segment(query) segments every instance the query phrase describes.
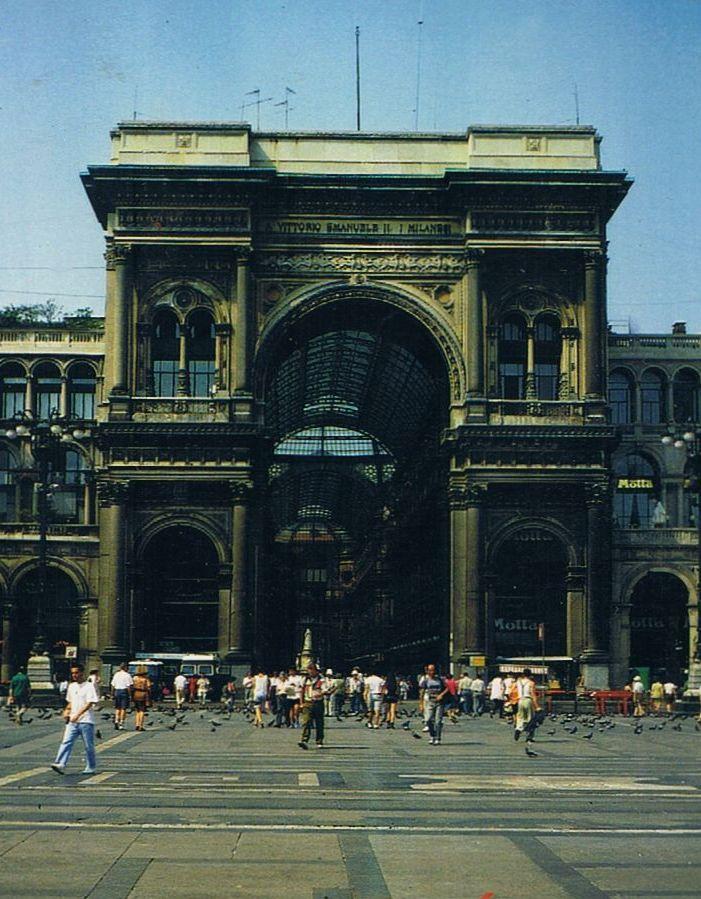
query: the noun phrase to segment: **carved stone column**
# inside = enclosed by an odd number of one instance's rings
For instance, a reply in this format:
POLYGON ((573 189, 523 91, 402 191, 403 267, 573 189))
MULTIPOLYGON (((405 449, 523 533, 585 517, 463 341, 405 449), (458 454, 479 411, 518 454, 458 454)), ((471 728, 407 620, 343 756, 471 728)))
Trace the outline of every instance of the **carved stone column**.
POLYGON ((124 641, 125 627, 125 579, 126 505, 128 500, 129 486, 127 482, 103 480, 97 483, 99 511, 100 556, 99 575, 100 590, 99 599, 99 620, 98 649, 103 662, 114 664, 124 661, 125 649, 124 641))
POLYGON ((33 376, 29 373, 26 378, 24 406, 25 410, 34 412, 34 391, 33 376))
POLYGON ((237 264, 237 281, 236 302, 237 314, 235 330, 235 369, 234 392, 239 393, 250 393, 250 370, 251 366, 250 349, 250 326, 251 314, 249 292, 249 273, 250 251, 245 248, 238 251, 237 264))
POLYGON ((584 391, 586 399, 602 399, 605 376, 605 360, 602 353, 601 308, 603 301, 602 281, 605 255, 600 251, 593 251, 584 253, 584 345, 585 379, 584 391))
POLYGON ((567 628, 567 654, 573 658, 579 658, 586 646, 586 592, 585 587, 586 583, 585 570, 578 567, 569 567, 566 578, 567 628))
POLYGON ((112 348, 112 379, 107 388, 110 394, 123 395, 128 392, 128 345, 130 300, 132 288, 131 255, 131 246, 116 244, 110 240, 105 255, 107 270, 113 272, 114 276, 108 289, 106 317, 106 330, 105 341, 107 346, 112 348))
POLYGON ((535 367, 535 327, 527 327, 527 353, 525 383, 525 396, 528 400, 537 398, 535 367))
POLYGON ((180 327, 179 350, 179 357, 176 393, 177 396, 189 396, 189 382, 187 362, 187 349, 186 328, 181 323, 180 327))
POLYGON ((586 647, 581 657, 582 669, 586 686, 593 688, 607 688, 609 680, 607 635, 609 631, 611 599, 611 493, 609 482, 603 480, 586 486, 587 536, 586 609, 586 647))
POLYGON ((227 321, 226 323, 215 323, 215 383, 217 390, 226 391, 228 387, 229 370, 227 362, 230 356, 229 348, 231 333, 231 326, 227 321))
POLYGON ((69 413, 68 377, 64 374, 61 378, 59 408, 59 415, 63 418, 67 417, 69 413))
POLYGON ((139 321, 136 326, 137 344, 136 356, 137 366, 137 381, 135 392, 140 395, 147 396, 152 396, 154 388, 153 383, 151 357, 151 324, 147 321, 139 321))
POLYGON ((13 674, 12 665, 13 644, 12 633, 12 629, 14 608, 13 604, 9 602, 5 602, 2 609, 2 661, 0 667, 0 679, 4 682, 9 681, 13 674))
POLYGON ((485 397, 484 372, 484 348, 485 336, 483 318, 481 285, 480 280, 480 265, 485 252, 481 250, 468 250, 466 254, 467 296, 466 322, 467 328, 466 350, 468 367, 467 380, 467 397, 485 397))
POLYGON ((486 485, 470 484, 466 486, 455 485, 450 488, 449 495, 451 514, 451 628, 452 638, 451 659, 453 663, 465 665, 469 660, 469 655, 483 655, 485 644, 484 611, 482 597, 481 571, 482 567, 482 507, 486 491, 486 485))
POLYGON ((246 655, 248 640, 246 621, 249 611, 247 591, 248 581, 248 509, 252 492, 252 484, 247 481, 231 481, 229 487, 232 506, 232 546, 231 587, 228 597, 225 590, 220 593, 218 646, 220 656, 242 661, 246 655))

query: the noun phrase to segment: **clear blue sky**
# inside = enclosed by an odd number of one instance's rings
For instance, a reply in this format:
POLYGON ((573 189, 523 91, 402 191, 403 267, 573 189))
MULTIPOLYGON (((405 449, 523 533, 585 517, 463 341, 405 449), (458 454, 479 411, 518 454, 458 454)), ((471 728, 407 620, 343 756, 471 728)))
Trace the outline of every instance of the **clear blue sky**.
MULTIPOLYGON (((605 169, 626 169, 637 181, 610 227, 609 318, 614 321, 631 319, 636 331, 668 330, 673 320, 686 319, 691 330, 701 331, 701 261, 699 159, 701 108, 701 3, 696 0, 423 0, 356 2, 345 0, 123 0, 119 3, 40 0, 0 0, 0 121, 3 129, 0 144, 0 305, 54 297, 68 309, 89 304, 101 312, 104 285, 102 233, 91 212, 77 175, 88 165, 108 162, 110 126, 133 115, 135 88, 140 118, 159 119, 239 120, 244 93, 256 88, 280 101, 287 85, 296 91, 289 126, 300 130, 355 128, 354 26, 361 27, 364 130, 412 130, 414 126, 419 18, 424 20, 419 129, 458 132, 475 123, 564 124, 575 122, 574 83, 578 83, 581 123, 594 125, 604 137, 602 152, 605 169)), ((262 108, 261 126, 269 130, 284 127, 283 111, 270 103, 262 108)))

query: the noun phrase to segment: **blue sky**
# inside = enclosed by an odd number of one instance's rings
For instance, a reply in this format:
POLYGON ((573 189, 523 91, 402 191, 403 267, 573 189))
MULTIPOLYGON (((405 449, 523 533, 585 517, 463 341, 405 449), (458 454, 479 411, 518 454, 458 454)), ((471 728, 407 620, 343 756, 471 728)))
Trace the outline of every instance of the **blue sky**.
MULTIPOLYGON (((532 0, 392 0, 369 2, 330 0, 147 0, 46 2, 42 0, 0 0, 0 121, 2 125, 0 211, 0 305, 55 297, 67 309, 90 305, 101 312, 104 285, 102 233, 91 212, 78 177, 87 165, 108 162, 110 126, 133 115, 134 99, 141 119, 240 120, 244 94, 256 87, 279 102, 287 85, 295 90, 289 127, 312 130, 355 128, 354 27, 361 26, 363 130, 410 130, 414 128, 419 19, 423 19, 419 129, 458 132, 475 123, 572 124, 575 118, 574 83, 578 85, 581 123, 594 125, 604 137, 602 156, 605 169, 627 169, 636 183, 610 226, 609 317, 614 322, 631 320, 635 331, 668 331, 674 319, 688 320, 690 330, 701 331, 701 190, 698 171, 701 112, 701 3, 696 0, 532 0)), ((262 106, 261 127, 272 130, 285 126, 282 107, 262 106)))

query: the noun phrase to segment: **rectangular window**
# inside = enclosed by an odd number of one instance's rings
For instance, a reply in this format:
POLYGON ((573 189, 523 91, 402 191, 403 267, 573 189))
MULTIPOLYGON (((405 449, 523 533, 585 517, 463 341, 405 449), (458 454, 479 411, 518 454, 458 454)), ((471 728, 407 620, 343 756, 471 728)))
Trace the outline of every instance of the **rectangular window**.
POLYGON ((25 392, 25 380, 18 378, 5 378, 3 383, 2 406, 2 415, 3 419, 7 419, 12 418, 15 414, 20 413, 24 410, 25 392))
POLYGON ((36 397, 36 416, 41 420, 49 419, 52 413, 57 413, 60 407, 60 388, 50 389, 45 388, 37 392, 36 397))
POLYGON ((627 424, 631 422, 630 392, 628 388, 611 388, 609 396, 609 403, 611 410, 611 420, 613 424, 627 424))
POLYGON ((546 400, 556 400, 558 397, 558 381, 559 373, 558 366, 553 363, 536 363, 535 369, 536 394, 539 399, 546 400))
POLYGON ((520 363, 501 363, 499 367, 500 374, 501 396, 505 399, 521 399, 524 395, 525 366, 520 363))
POLYGON ((73 388, 70 395, 70 408, 69 413, 71 418, 82 420, 92 420, 95 416, 95 398, 94 387, 90 381, 83 385, 80 381, 73 381, 73 388))
POLYGON ((155 396, 168 397, 175 397, 177 393, 177 376, 178 362, 175 360, 158 360, 153 362, 153 369, 154 391, 155 396))
POLYGON ((643 386, 641 389, 641 414, 643 423, 656 425, 662 423, 661 406, 661 396, 658 388, 647 388, 643 386))
POLYGON ((211 389, 214 383, 214 378, 215 372, 213 360, 191 360, 188 364, 190 395, 194 397, 206 397, 211 395, 211 389))

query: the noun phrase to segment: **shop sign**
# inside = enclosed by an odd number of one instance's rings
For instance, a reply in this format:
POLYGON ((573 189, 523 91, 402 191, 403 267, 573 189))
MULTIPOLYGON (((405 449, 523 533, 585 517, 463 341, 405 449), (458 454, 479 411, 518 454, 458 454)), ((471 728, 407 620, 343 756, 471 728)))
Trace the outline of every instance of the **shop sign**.
POLYGON ((652 491, 656 488, 653 480, 649 478, 641 478, 619 477, 616 484, 616 489, 619 491, 652 491))

